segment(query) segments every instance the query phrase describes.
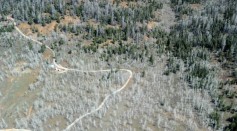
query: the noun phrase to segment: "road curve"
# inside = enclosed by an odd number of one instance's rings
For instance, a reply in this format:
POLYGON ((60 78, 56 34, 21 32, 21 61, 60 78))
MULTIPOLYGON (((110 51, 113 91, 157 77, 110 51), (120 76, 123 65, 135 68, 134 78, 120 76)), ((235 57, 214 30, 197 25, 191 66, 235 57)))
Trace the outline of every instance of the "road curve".
MULTIPOLYGON (((64 129, 64 131, 68 131, 69 130, 79 121, 85 117, 96 112, 102 108, 109 97, 118 93, 124 89, 128 84, 131 79, 132 79, 133 73, 131 70, 127 69, 112 69, 113 70, 124 71, 129 73, 129 77, 125 83, 124 83, 122 87, 115 91, 111 94, 105 97, 101 104, 95 109, 83 115, 78 118, 64 129)), ((75 69, 64 67, 56 63, 55 57, 55 53, 50 47, 46 45, 46 49, 47 48, 52 52, 54 57, 53 59, 53 63, 59 73, 64 73, 68 71, 83 72, 89 73, 106 72, 110 72, 111 70, 111 69, 99 70, 91 70, 87 71, 75 69)), ((12 17, 8 17, 6 18, 14 23, 14 27, 18 32, 21 35, 25 38, 30 40, 40 45, 43 45, 43 43, 39 41, 33 39, 28 36, 25 35, 16 25, 15 21, 12 17)), ((17 131, 21 130, 26 130, 24 129, 20 129, 17 131)), ((16 131, 18 130, 17 129, 13 129, 16 131)), ((28 129, 27 131, 29 131, 28 129)))

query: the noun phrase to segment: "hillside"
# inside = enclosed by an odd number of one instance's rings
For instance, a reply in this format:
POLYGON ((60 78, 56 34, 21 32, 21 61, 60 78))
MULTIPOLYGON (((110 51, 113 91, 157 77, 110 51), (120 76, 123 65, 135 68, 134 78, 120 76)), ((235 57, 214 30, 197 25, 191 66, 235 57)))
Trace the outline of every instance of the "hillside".
POLYGON ((18 0, 0 0, 0 129, 4 129, 53 130, 86 130, 90 131, 99 130, 119 130, 174 131, 192 130, 196 131, 217 130, 232 131, 237 130, 237 48, 236 42, 237 38, 236 32, 237 26, 237 2, 232 0, 128 0, 18 0))

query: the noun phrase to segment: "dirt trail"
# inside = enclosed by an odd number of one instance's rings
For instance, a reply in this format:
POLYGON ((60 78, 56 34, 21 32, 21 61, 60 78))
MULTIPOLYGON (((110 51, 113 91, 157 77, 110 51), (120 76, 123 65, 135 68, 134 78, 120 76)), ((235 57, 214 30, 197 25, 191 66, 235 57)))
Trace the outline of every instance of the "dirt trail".
MULTIPOLYGON (((79 121, 85 117, 96 112, 102 108, 107 100, 112 96, 118 93, 124 89, 128 84, 131 79, 132 79, 133 73, 131 70, 127 69, 112 69, 113 70, 124 71, 129 73, 129 77, 126 82, 122 87, 115 91, 111 94, 105 97, 105 98, 99 106, 95 109, 83 115, 78 118, 72 123, 65 128, 64 131, 68 131, 69 130, 79 121)), ((64 67, 56 63, 55 57, 55 53, 51 48, 46 45, 46 49, 47 48, 52 52, 54 57, 53 61, 54 67, 55 65, 55 70, 59 73, 66 73, 67 71, 84 72, 89 73, 106 72, 110 72, 111 70, 111 69, 99 70, 90 70, 88 71, 75 69, 64 67)), ((31 41, 35 42, 40 45, 43 45, 43 43, 39 41, 33 39, 28 36, 27 36, 17 27, 14 19, 10 17, 7 17, 7 19, 13 22, 14 22, 14 27, 18 32, 20 34, 27 39, 31 40, 31 41)), ((16 131, 22 130, 20 131, 28 131, 30 130, 20 129, 7 129, 5 130, 0 130, 1 131, 7 131, 11 130, 16 131)))

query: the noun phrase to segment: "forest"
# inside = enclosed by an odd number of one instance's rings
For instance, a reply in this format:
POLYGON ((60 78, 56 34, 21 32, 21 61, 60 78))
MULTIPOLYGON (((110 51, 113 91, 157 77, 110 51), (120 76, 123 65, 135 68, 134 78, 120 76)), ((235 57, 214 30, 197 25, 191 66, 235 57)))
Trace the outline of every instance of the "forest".
POLYGON ((98 0, 0 0, 0 129, 50 130, 101 131, 120 130, 137 131, 135 130, 156 131, 210 130, 237 131, 237 0, 231 0, 98 0))

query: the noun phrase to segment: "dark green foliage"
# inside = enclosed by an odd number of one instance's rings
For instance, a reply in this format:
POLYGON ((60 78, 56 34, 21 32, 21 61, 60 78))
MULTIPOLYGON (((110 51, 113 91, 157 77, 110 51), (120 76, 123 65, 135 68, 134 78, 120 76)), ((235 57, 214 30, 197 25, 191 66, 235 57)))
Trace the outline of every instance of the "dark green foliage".
POLYGON ((235 12, 236 4, 233 0, 227 0, 226 2, 228 5, 224 13, 224 19, 229 20, 232 18, 235 12))
POLYGON ((53 18, 54 21, 55 19, 57 23, 60 23, 60 18, 61 20, 60 16, 61 15, 57 12, 53 18))
POLYGON ((12 32, 14 29, 14 25, 8 25, 6 26, 0 27, 0 33, 5 32, 12 32))
POLYGON ((141 77, 145 77, 146 74, 145 71, 142 71, 141 73, 141 77))
POLYGON ((150 58, 149 56, 149 61, 152 66, 154 63, 154 56, 151 54, 150 58))
POLYGON ((94 37, 93 39, 93 43, 98 44, 100 44, 106 41, 106 39, 102 37, 94 37))
POLYGON ((43 19, 44 22, 42 23, 47 23, 48 24, 52 22, 50 21, 52 21, 50 16, 45 16, 43 19))
POLYGON ((90 45, 84 46, 82 47, 85 53, 92 53, 90 52, 94 53, 92 52, 97 52, 98 46, 98 44, 97 43, 93 43, 90 45))
POLYGON ((34 25, 32 28, 32 32, 35 33, 39 32, 38 31, 38 27, 37 29, 34 25))
MULTIPOLYGON (((152 29, 152 31, 148 32, 147 36, 148 35, 150 37, 151 37, 162 40, 164 41, 167 37, 168 35, 168 33, 164 31, 157 27, 157 28, 152 29)), ((159 44, 162 44, 160 43, 163 41, 159 42, 159 44)))
MULTIPOLYGON (((192 0, 183 0, 179 1, 175 0, 171 0, 173 8, 176 12, 176 14, 180 19, 179 23, 175 26, 173 28, 167 41, 163 42, 157 41, 157 43, 162 43, 168 53, 169 51, 173 56, 182 59, 185 63, 186 69, 186 79, 189 83, 190 87, 197 89, 206 89, 210 92, 212 99, 216 99, 217 103, 215 105, 216 111, 209 115, 211 120, 210 125, 214 129, 218 129, 220 124, 220 116, 218 111, 223 112, 234 112, 233 105, 235 103, 228 103, 228 104, 223 101, 226 99, 232 99, 236 96, 236 92, 230 91, 225 91, 221 88, 216 92, 221 92, 221 96, 217 98, 218 95, 212 95, 217 93, 209 87, 213 85, 211 81, 215 73, 215 69, 211 67, 203 61, 213 62, 213 56, 221 63, 223 68, 233 71, 232 76, 230 76, 234 79, 223 83, 226 84, 237 84, 235 75, 235 71, 237 59, 236 55, 237 53, 237 48, 236 44, 237 38, 235 27, 236 29, 236 8, 237 2, 234 0, 226 0, 224 4, 226 5, 221 5, 223 9, 219 8, 220 4, 217 2, 215 6, 205 5, 204 3, 204 9, 202 15, 198 17, 194 17, 195 12, 189 9, 186 5, 195 3, 206 2, 199 0, 198 1, 192 0), (186 14, 190 16, 188 22, 181 19, 182 14, 186 14), (223 14, 223 18, 218 16, 223 14)), ((236 123, 232 122, 226 129, 231 130, 236 130, 236 123)), ((164 72, 168 75, 172 71, 173 67, 168 65, 168 71, 164 72)), ((170 63, 170 60, 167 62, 170 63)))
POLYGON ((174 5, 182 4, 187 3, 193 4, 197 4, 201 2, 201 0, 171 0, 171 3, 174 5))
POLYGON ((194 46, 192 42, 188 41, 188 33, 185 31, 181 31, 183 32, 172 32, 169 38, 168 39, 167 43, 165 43, 167 48, 167 49, 172 51, 176 57, 184 59, 184 60, 187 59, 188 55, 189 57, 191 52, 193 46, 194 46), (176 35, 176 33, 179 33, 179 36, 176 35))
POLYGON ((234 96, 236 93, 236 91, 224 90, 223 93, 224 97, 225 95, 226 97, 231 99, 235 97, 234 96))
POLYGON ((176 59, 172 57, 168 59, 167 62, 167 68, 164 73, 165 75, 169 75, 171 73, 177 73, 175 72, 179 71, 180 66, 176 59))
POLYGON ((34 24, 33 23, 33 19, 31 18, 29 18, 28 23, 30 25, 34 24))
POLYGON ((58 43, 59 43, 59 46, 63 45, 64 43, 65 45, 65 41, 62 39, 60 39, 58 43))
POLYGON ((80 6, 76 8, 76 14, 79 18, 80 17, 82 16, 83 6, 83 5, 80 5, 80 6))
POLYGON ((131 44, 133 43, 125 44, 124 42, 120 41, 118 41, 118 45, 106 46, 106 50, 101 54, 100 58, 107 61, 115 56, 119 56, 123 58, 124 59, 131 59, 139 61, 144 62, 144 59, 146 59, 149 65, 153 65, 154 63, 155 57, 154 59, 155 55, 156 54, 152 54, 150 51, 149 53, 150 48, 153 48, 142 44, 141 45, 137 44, 131 44))
MULTIPOLYGON (((37 24, 41 23, 42 25, 42 19, 46 19, 50 18, 52 20, 59 20, 58 17, 65 14, 64 10, 65 12, 66 5, 64 5, 62 1, 59 4, 59 0, 51 0, 53 1, 42 0, 41 2, 37 1, 30 1, 18 0, 13 2, 8 0, 2 0, 0 6, 0 12, 2 12, 7 15, 12 14, 14 18, 19 20, 26 21, 30 24, 36 23, 37 24), (46 16, 42 15, 44 13, 48 13, 53 17, 43 18, 46 16)), ((47 21, 46 24, 48 21, 47 19, 47 21)))
POLYGON ((0 6, 0 12, 6 15, 13 14, 13 18, 23 21, 28 21, 30 24, 37 23, 43 24, 43 20, 47 23, 52 20, 60 21, 60 17, 66 15, 77 16, 81 18, 81 20, 95 19, 103 24, 122 24, 122 17, 124 18, 124 22, 132 21, 133 23, 137 21, 142 22, 145 20, 149 20, 154 18, 154 11, 158 10, 163 8, 163 3, 155 0, 144 1, 144 6, 133 6, 129 4, 129 8, 122 8, 117 6, 119 5, 112 6, 105 1, 94 2, 90 1, 82 2, 75 1, 71 1, 63 2, 63 0, 53 0, 47 1, 49 0, 35 1, 29 1, 25 2, 24 0, 18 0, 13 2, 8 0, 2 0, 0 6), (42 14, 50 14, 50 16, 46 15, 42 14), (66 12, 69 11, 69 13, 66 12))
POLYGON ((41 45, 41 49, 37 52, 41 53, 45 53, 44 52, 46 49, 46 45, 42 44, 44 45, 41 45))
POLYGON ((207 30, 206 25, 204 21, 199 19, 193 19, 193 22, 188 25, 187 28, 181 30, 179 29, 184 27, 176 26, 175 29, 178 30, 173 33, 171 33, 171 37, 169 37, 173 39, 168 41, 167 46, 169 50, 172 49, 177 57, 181 57, 182 59, 186 59, 187 56, 189 56, 190 50, 194 47, 204 47, 212 51, 217 52, 221 50, 217 55, 222 56, 231 61, 235 61, 237 60, 235 56, 237 49, 235 41, 237 40, 237 35, 232 33, 229 30, 228 32, 224 29, 225 25, 225 21, 221 20, 217 18, 212 18, 214 22, 213 23, 210 27, 210 35, 212 39, 209 39, 207 34, 205 33, 209 30, 207 30), (192 34, 194 35, 193 39, 189 40, 186 38, 188 38, 188 34, 192 34), (224 46, 223 43, 227 43, 224 46), (175 34, 179 34, 178 36, 175 34))
POLYGON ((183 6, 179 6, 181 7, 177 8, 177 11, 182 15, 187 14, 185 15, 189 15, 192 14, 193 10, 189 7, 185 5, 183 6))
POLYGON ((234 116, 226 120, 230 122, 230 124, 223 129, 226 131, 236 131, 237 129, 237 114, 234 115, 234 116))
POLYGON ((192 69, 190 76, 191 75, 195 77, 202 78, 202 79, 206 77, 207 77, 208 73, 209 75, 209 70, 208 69, 204 67, 199 64, 195 64, 194 67, 193 71, 192 69))
POLYGON ((31 42, 28 42, 28 46, 30 50, 33 50, 33 46, 31 42))
MULTIPOLYGON (((110 39, 114 44, 104 47, 100 57, 104 61, 108 62, 116 56, 125 60, 130 59, 137 61, 146 63, 148 65, 154 65, 156 55, 152 49, 159 53, 168 52, 170 56, 167 62, 167 68, 163 74, 177 73, 182 68, 180 61, 183 60, 185 68, 184 79, 188 82, 190 87, 196 89, 206 89, 211 95, 214 91, 210 89, 214 71, 206 62, 210 60, 210 54, 217 58, 221 62, 225 62, 223 66, 234 69, 237 59, 237 49, 236 42, 237 40, 236 29, 228 28, 235 24, 234 16, 236 15, 236 2, 233 0, 227 0, 227 6, 222 9, 215 7, 204 6, 204 10, 201 11, 203 16, 197 17, 191 17, 196 11, 191 8, 189 4, 198 4, 206 1, 198 0, 170 0, 178 18, 177 25, 172 28, 170 33, 166 33, 158 28, 147 30, 146 23, 151 20, 156 21, 155 11, 163 8, 163 4, 157 0, 140 1, 146 4, 135 6, 128 4, 129 8, 122 8, 117 5, 112 6, 105 1, 86 1, 82 2, 74 0, 70 0, 66 2, 60 2, 60 0, 41 0, 40 5, 37 1, 31 0, 18 0, 13 2, 12 0, 4 0, 0 5, 0 12, 4 14, 12 14, 15 19, 23 21, 28 21, 29 24, 39 23, 45 25, 55 20, 59 23, 61 18, 65 15, 77 16, 81 19, 83 24, 77 24, 59 25, 59 30, 64 32, 82 36, 83 39, 89 40, 93 40, 91 44, 86 46, 76 45, 86 53, 96 53, 100 45, 110 39), (156 40, 156 43, 150 45, 141 42, 143 35, 156 40), (98 26, 84 24, 87 20, 94 19, 100 25, 98 26), (182 15, 188 16, 187 21, 182 21, 182 15), (144 25, 145 26, 137 26, 138 23, 144 25), (126 40, 132 40, 132 42, 127 43, 126 40)), ((216 105, 216 111, 210 114, 209 118, 211 119, 210 126, 217 130, 220 124, 220 116, 218 112, 233 111, 232 104, 225 104, 223 98, 220 97, 216 105)), ((52 49, 59 50, 61 45, 65 45, 65 40, 61 39, 57 42, 52 44, 52 49)), ((236 130, 236 116, 229 121, 232 122, 225 130, 236 130)), ((223 96, 233 100, 235 94, 234 92, 224 92, 223 96)), ((46 45, 42 45, 38 53, 43 53, 46 49, 46 45)), ((11 26, 9 29, 0 29, 0 32, 9 32, 13 30, 11 26)), ((141 78, 146 76, 145 71, 141 71, 141 78)), ((68 50, 68 54, 73 54, 72 50, 68 50)), ((31 43, 28 43, 29 48, 32 49, 31 43)), ((237 76, 235 71, 232 76, 237 76)), ((32 32, 38 32, 34 28, 32 32)), ((164 107, 164 101, 160 104, 164 107)), ((111 78, 109 73, 107 79, 111 78)), ((127 0, 131 2, 136 0, 127 0)), ((231 83, 237 83, 236 80, 231 83)), ((122 2, 118 0, 114 2, 122 2)))
POLYGON ((236 80, 237 78, 237 68, 235 69, 234 70, 232 74, 236 80))
POLYGON ((216 111, 212 112, 209 116, 209 117, 212 121, 210 124, 211 127, 215 129, 218 129, 220 125, 220 114, 216 111))

